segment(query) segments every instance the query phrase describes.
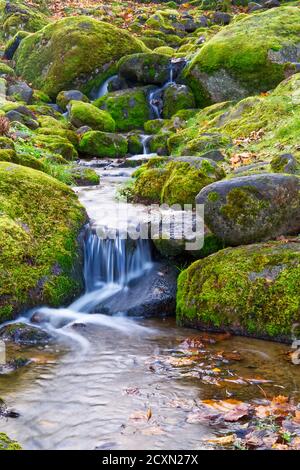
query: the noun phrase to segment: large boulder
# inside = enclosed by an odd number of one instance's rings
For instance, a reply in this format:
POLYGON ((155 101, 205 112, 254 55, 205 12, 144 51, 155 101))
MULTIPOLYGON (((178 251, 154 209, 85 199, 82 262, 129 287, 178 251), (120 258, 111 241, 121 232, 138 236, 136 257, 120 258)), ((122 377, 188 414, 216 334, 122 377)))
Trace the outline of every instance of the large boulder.
POLYGON ((0 317, 0 322, 13 318, 20 311, 37 305, 44 304, 58 306, 70 301, 82 291, 81 264, 81 257, 79 253, 78 237, 86 216, 73 191, 68 187, 49 176, 38 171, 9 163, 0 163, 0 317))
POLYGON ((127 80, 135 83, 159 85, 164 84, 170 76, 171 62, 169 58, 163 54, 151 53, 142 53, 140 54, 135 54, 121 59, 118 65, 118 72, 121 77, 127 80))
POLYGON ((115 121, 108 112, 99 109, 92 104, 86 103, 79 101, 71 101, 69 113, 71 124, 78 128, 84 126, 88 126, 95 130, 110 132, 115 132, 115 121))
POLYGON ((281 235, 300 233, 300 178, 292 175, 271 174, 259 174, 248 176, 244 176, 211 184, 202 190, 196 198, 197 204, 204 204, 205 212, 205 222, 212 231, 216 235, 228 245, 238 245, 252 243, 271 239, 281 235))
POLYGON ((51 24, 39 31, 23 39, 15 54, 16 66, 17 73, 37 88, 41 89, 54 99, 60 91, 75 88, 91 89, 95 85, 95 81, 101 83, 107 74, 110 67, 114 66, 121 57, 128 54, 145 51, 145 47, 142 42, 134 38, 127 32, 111 25, 85 16, 64 18, 51 24))
POLYGON ((147 87, 143 88, 134 88, 127 90, 122 90, 110 93, 95 101, 94 104, 98 107, 109 112, 116 124, 116 129, 120 131, 126 131, 134 129, 143 128, 145 122, 150 119, 151 112, 147 97, 149 91, 147 87))
POLYGON ((234 248, 228 248, 194 263, 186 270, 180 274, 178 282, 177 305, 177 320, 182 324, 206 329, 231 331, 237 334, 242 334, 280 339, 290 339, 293 325, 300 322, 299 306, 300 286, 300 239, 288 242, 284 241, 250 245, 234 248))
POLYGON ((300 48, 299 44, 300 24, 300 12, 298 7, 287 6, 253 15, 245 16, 222 30, 210 39, 201 49, 185 70, 184 74, 188 85, 192 88, 199 106, 203 107, 213 102, 218 102, 241 99, 249 95, 261 92, 265 92, 273 88, 284 79, 287 73, 293 73, 295 67, 290 64, 300 62, 300 48))
POLYGON ((84 134, 81 139, 79 149, 81 153, 91 156, 109 158, 114 158, 123 157, 127 154, 128 148, 128 144, 127 139, 123 136, 119 134, 102 132, 100 131, 89 131, 84 134))
POLYGON ((79 101, 83 102, 88 103, 89 101, 88 97, 78 90, 69 90, 65 91, 62 91, 57 95, 56 100, 56 104, 64 111, 68 110, 67 109, 68 104, 72 101, 79 101))

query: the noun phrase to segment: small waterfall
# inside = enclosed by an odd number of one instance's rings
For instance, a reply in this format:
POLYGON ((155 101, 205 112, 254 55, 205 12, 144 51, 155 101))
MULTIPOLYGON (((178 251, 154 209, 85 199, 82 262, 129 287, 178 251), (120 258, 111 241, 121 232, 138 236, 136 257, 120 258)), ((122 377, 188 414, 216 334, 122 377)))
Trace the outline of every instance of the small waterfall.
POLYGON ((84 251, 85 260, 84 271, 84 275, 86 286, 86 292, 92 292, 106 285, 117 285, 121 287, 126 287, 131 281, 140 277, 151 267, 151 248, 148 240, 139 239, 135 241, 118 236, 114 239, 105 239, 98 237, 98 235, 89 230, 86 237, 84 251))
POLYGON ((118 77, 117 75, 114 75, 110 77, 102 83, 98 90, 95 90, 94 94, 93 92, 93 97, 94 99, 98 99, 104 96, 108 93, 108 88, 110 83, 118 77))
POLYGON ((169 86, 174 83, 174 65, 172 61, 171 62, 169 72, 169 77, 167 81, 163 86, 152 91, 149 95, 149 102, 154 119, 160 119, 162 115, 162 105, 163 107, 162 99, 162 95, 164 90, 169 86))

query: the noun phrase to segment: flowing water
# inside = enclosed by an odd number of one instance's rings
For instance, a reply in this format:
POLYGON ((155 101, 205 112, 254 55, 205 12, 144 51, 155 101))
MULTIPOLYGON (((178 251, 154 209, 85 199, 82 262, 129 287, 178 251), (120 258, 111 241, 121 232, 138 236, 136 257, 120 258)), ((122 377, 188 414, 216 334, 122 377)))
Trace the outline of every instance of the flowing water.
MULTIPOLYGON (((186 328, 178 328, 173 319, 129 319, 123 314, 121 304, 119 314, 111 317, 100 313, 94 314, 95 307, 121 291, 131 290, 131 282, 145 278, 154 265, 149 242, 145 240, 129 242, 122 237, 128 223, 133 227, 148 217, 146 207, 139 205, 116 204, 115 191, 129 178, 132 169, 108 168, 96 170, 101 174, 101 186, 77 189, 79 197, 86 208, 91 221, 86 230, 84 275, 86 284, 86 293, 67 308, 55 309, 44 307, 37 309, 43 326, 57 337, 56 344, 35 348, 8 345, 8 358, 19 356, 31 359, 30 364, 9 375, 0 376, 0 395, 8 405, 21 415, 15 419, 0 419, 0 429, 19 441, 25 449, 199 449, 207 446, 203 440, 213 436, 219 430, 204 423, 192 424, 187 421, 188 414, 199 399, 235 397, 245 400, 260 398, 265 395, 290 394, 299 399, 300 384, 299 369, 291 364, 286 355, 288 348, 283 345, 250 339, 207 336, 186 328), (196 336, 204 340, 207 353, 203 364, 180 367, 176 363, 180 358, 181 343, 196 336), (216 366, 224 369, 227 378, 218 386, 210 379, 216 366), (116 230, 116 239, 100 239, 97 234, 116 230), (241 357, 220 361, 219 357, 226 357, 236 351, 241 357), (206 370, 204 379, 201 368, 206 370), (238 382, 244 379, 243 386, 238 382)), ((29 312, 21 321, 30 322, 33 312, 29 312)))

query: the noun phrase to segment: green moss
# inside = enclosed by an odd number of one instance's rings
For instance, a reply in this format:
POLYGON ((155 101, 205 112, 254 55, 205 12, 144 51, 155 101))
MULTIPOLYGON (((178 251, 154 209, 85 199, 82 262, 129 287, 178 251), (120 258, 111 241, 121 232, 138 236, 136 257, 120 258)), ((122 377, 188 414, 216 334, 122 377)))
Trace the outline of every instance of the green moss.
POLYGON ((85 186, 98 185, 100 181, 100 177, 96 172, 96 171, 90 168, 80 167, 75 166, 77 167, 71 168, 71 175, 73 179, 75 185, 80 186, 85 186))
POLYGON ((161 194, 161 201, 166 203, 169 205, 178 204, 182 205, 187 204, 195 205, 195 198, 202 188, 226 176, 222 169, 206 160, 203 159, 199 164, 195 164, 182 161, 183 162, 176 161, 169 163, 166 167, 169 176, 163 187, 161 194))
POLYGON ((41 127, 37 129, 36 133, 48 136, 58 136, 68 140, 75 148, 77 148, 79 143, 79 139, 78 135, 74 131, 67 129, 56 127, 55 128, 49 127, 41 127))
POLYGON ((156 48, 155 48, 153 52, 155 53, 164 55, 168 57, 172 57, 174 56, 176 52, 172 47, 168 46, 161 46, 156 48))
POLYGON ((40 148, 45 149, 53 153, 57 153, 63 157, 67 160, 72 160, 76 159, 78 155, 76 150, 74 146, 72 145, 70 141, 63 137, 56 135, 44 135, 40 134, 32 139, 32 143, 40 148))
MULTIPOLYGON (((0 451, 2 450, 13 451, 17 451, 22 450, 22 447, 17 442, 10 439, 6 434, 2 433, 0 433, 0 451)), ((1 313, 0 316, 1 318, 1 313)))
POLYGON ((187 204, 195 205, 195 197, 203 187, 224 177, 225 175, 224 171, 214 163, 204 159, 190 159, 189 161, 171 160, 164 158, 151 158, 149 162, 137 170, 133 175, 136 179, 132 192, 137 199, 159 203, 166 203, 169 205, 178 204, 182 205, 187 204))
POLYGON ((126 138, 121 135, 117 134, 106 133, 98 131, 91 131, 84 134, 80 142, 79 149, 81 153, 93 156, 108 158, 114 158, 123 157, 126 155, 128 148, 128 143, 126 138))
POLYGON ((144 129, 147 134, 155 134, 159 132, 164 126, 165 124, 165 120, 161 119, 157 119, 153 120, 150 120, 145 122, 144 125, 144 129))
POLYGON ((143 153, 143 146, 141 140, 141 136, 137 134, 130 134, 132 135, 128 135, 127 139, 128 143, 128 152, 132 155, 138 155, 143 153))
POLYGON ((75 127, 88 126, 95 130, 107 132, 114 132, 116 125, 114 120, 108 112, 99 109, 95 106, 91 104, 78 101, 70 101, 70 121, 75 127))
POLYGON ((43 163, 30 155, 21 154, 17 154, 14 150, 1 150, 0 148, 0 161, 5 162, 9 162, 13 163, 38 170, 43 171, 45 170, 43 163))
POLYGON ((4 149, 13 150, 15 149, 15 146, 13 140, 7 137, 1 136, 0 137, 0 149, 4 149))
POLYGON ((193 95, 191 91, 185 86, 174 84, 176 85, 170 85, 165 91, 163 97, 163 117, 166 119, 170 118, 179 111, 183 109, 195 108, 195 100, 193 95))
POLYGON ((17 73, 21 75, 35 87, 42 90, 54 99, 60 91, 75 88, 85 88, 96 76, 100 83, 109 67, 112 67, 115 62, 125 55, 146 50, 145 46, 127 32, 111 25, 85 16, 65 18, 49 25, 37 32, 22 40, 15 56, 17 73))
POLYGON ((23 5, 21 10, 7 16, 3 24, 3 32, 6 39, 10 39, 20 30, 24 31, 33 32, 38 31, 44 27, 48 23, 47 18, 43 14, 28 8, 23 5))
MULTIPOLYGON (((254 93, 268 91, 285 78, 285 63, 289 60, 280 60, 279 51, 286 46, 296 45, 299 41, 300 25, 300 13, 297 7, 282 7, 253 15, 248 15, 236 22, 223 29, 209 40, 200 50, 186 70, 185 76, 197 99, 198 105, 202 107, 209 104, 210 99, 215 100, 214 95, 207 79, 200 74, 208 74, 211 78, 214 73, 225 71, 238 83, 233 94, 232 99, 238 96, 237 89, 241 88, 239 94, 246 96, 254 93)), ((226 89, 226 78, 222 89, 226 89)))
POLYGON ((95 106, 108 111, 116 123, 116 129, 119 131, 125 131, 135 129, 143 128, 144 122, 150 118, 150 110, 147 99, 147 89, 141 88, 134 88, 129 90, 123 90, 111 93, 109 93, 102 98, 99 99, 94 102, 95 106))
POLYGON ((80 272, 77 237, 80 229, 85 219, 85 214, 72 190, 63 184, 41 172, 9 163, 0 163, 0 278, 0 311, 4 316, 1 320, 7 319, 9 312, 12 316, 18 313, 21 309, 44 303, 51 305, 60 305, 69 300, 80 291, 82 284, 80 272), (68 285, 73 288, 53 290, 52 296, 44 288, 50 283, 58 286, 62 281, 62 285, 66 285, 65 279, 70 279, 68 285))
POLYGON ((251 245, 223 250, 205 259, 194 263, 180 275, 178 283, 177 308, 177 318, 180 323, 192 324, 200 326, 230 329, 236 332, 262 336, 267 335, 274 337, 290 335, 292 324, 299 321, 300 251, 298 243, 271 242, 263 244, 251 245))
POLYGON ((15 72, 14 71, 8 64, 1 62, 0 63, 0 76, 6 75, 10 76, 14 76, 15 72))

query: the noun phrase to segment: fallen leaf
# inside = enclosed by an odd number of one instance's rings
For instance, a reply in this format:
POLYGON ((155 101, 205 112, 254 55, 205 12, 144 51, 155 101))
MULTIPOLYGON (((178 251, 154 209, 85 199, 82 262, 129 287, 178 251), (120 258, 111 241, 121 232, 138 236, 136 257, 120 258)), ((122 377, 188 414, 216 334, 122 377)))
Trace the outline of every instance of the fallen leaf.
POLYGON ((228 445, 232 445, 235 442, 236 436, 235 434, 229 434, 231 435, 216 438, 207 440, 205 441, 207 442, 224 446, 228 445))

